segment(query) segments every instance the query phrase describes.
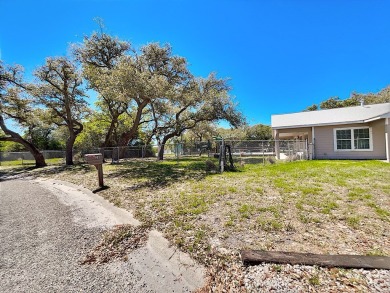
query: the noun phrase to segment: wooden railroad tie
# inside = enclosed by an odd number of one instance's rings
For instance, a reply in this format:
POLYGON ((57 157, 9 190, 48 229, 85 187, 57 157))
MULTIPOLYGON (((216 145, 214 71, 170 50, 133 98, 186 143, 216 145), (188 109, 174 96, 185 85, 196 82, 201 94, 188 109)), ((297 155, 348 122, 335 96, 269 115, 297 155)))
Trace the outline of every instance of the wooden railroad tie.
POLYGON ((390 257, 384 256, 345 255, 328 255, 305 253, 271 251, 244 250, 241 253, 241 258, 244 264, 249 265, 254 265, 264 263, 289 264, 294 265, 315 265, 323 267, 357 268, 370 269, 383 269, 390 270, 390 257))

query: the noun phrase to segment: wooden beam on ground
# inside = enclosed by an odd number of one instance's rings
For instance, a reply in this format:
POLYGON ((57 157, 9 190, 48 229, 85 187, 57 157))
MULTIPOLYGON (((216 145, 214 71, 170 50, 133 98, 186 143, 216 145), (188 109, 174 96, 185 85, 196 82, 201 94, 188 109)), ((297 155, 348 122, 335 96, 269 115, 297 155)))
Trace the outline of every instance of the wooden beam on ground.
POLYGON ((390 270, 390 257, 382 256, 345 255, 326 255, 306 253, 285 252, 269 251, 243 250, 241 253, 241 258, 244 264, 249 265, 254 265, 264 263, 290 264, 293 265, 315 265, 325 267, 356 268, 371 269, 385 269, 390 270))

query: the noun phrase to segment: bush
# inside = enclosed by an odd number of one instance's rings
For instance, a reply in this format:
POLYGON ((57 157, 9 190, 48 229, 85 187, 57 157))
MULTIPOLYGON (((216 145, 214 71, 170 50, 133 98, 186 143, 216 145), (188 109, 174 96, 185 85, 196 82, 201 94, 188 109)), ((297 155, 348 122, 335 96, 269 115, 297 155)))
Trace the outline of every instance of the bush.
POLYGON ((276 162, 275 158, 271 157, 268 157, 268 162, 271 164, 275 164, 276 162))
POLYGON ((217 167, 213 161, 209 160, 208 159, 205 163, 205 167, 206 171, 216 171, 217 169, 217 167))

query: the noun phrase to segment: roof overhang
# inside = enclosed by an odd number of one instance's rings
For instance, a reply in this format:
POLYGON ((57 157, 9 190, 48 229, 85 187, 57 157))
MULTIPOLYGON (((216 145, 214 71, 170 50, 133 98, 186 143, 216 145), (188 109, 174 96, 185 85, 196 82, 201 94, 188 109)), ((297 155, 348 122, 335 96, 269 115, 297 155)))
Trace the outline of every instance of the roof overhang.
POLYGON ((390 118, 390 113, 389 113, 382 115, 368 119, 363 122, 367 122, 365 123, 370 122, 382 119, 389 118, 390 118))
MULTIPOLYGON (((326 126, 337 125, 354 124, 358 124, 370 122, 371 121, 358 120, 360 121, 348 121, 335 123, 331 123, 313 124, 297 125, 289 126, 283 126, 273 127, 271 128, 276 130, 279 129, 289 129, 296 128, 315 127, 326 126)), ((381 119, 380 117, 379 119, 381 119)))
POLYGON ((390 114, 390 103, 381 103, 383 104, 378 104, 331 109, 327 109, 316 111, 309 111, 286 114, 271 115, 271 127, 274 129, 287 129, 291 128, 314 127, 353 124, 366 123, 385 118, 389 118, 390 114))

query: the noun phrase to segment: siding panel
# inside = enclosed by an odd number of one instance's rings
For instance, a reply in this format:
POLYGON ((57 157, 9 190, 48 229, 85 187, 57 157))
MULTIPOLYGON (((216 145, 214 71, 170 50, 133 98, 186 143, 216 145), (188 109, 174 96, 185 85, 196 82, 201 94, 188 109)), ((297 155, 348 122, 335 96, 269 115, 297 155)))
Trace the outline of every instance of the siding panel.
POLYGON ((369 123, 359 124, 351 124, 332 126, 323 126, 315 127, 315 159, 320 159, 386 159, 385 138, 385 126, 384 119, 380 119, 369 123), (368 126, 372 128, 373 151, 334 151, 334 129, 337 128, 360 127, 366 127, 368 126))

